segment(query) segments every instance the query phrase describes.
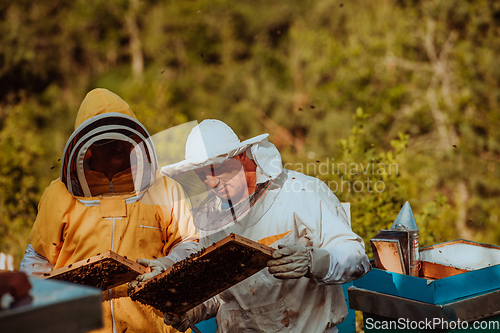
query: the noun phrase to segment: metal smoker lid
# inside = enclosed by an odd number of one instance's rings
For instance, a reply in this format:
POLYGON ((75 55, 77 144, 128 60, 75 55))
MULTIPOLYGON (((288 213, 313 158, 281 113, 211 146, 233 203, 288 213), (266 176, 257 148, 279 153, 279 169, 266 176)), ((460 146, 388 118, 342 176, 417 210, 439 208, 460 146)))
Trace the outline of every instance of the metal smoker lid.
POLYGON ((412 210, 408 201, 406 201, 402 208, 389 230, 415 231, 419 230, 416 223, 412 210))

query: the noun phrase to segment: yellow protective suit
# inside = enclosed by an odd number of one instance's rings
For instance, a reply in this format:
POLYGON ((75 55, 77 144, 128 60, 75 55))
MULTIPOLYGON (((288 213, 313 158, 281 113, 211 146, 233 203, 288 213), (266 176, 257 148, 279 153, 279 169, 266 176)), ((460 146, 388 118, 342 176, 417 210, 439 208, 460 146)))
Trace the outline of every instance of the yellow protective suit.
MULTIPOLYGON (((160 176, 157 169, 155 152, 147 132, 137 120, 127 104, 118 96, 104 89, 96 89, 88 93, 79 110, 74 132, 66 146, 62 161, 61 178, 53 181, 43 194, 39 206, 39 211, 30 238, 34 250, 49 260, 56 269, 98 254, 111 250, 132 260, 142 258, 153 259, 170 255, 175 262, 190 253, 182 244, 197 245, 198 236, 182 188, 172 179, 160 176), (91 156, 89 148, 93 141, 107 139, 129 140, 134 143, 132 167, 116 175, 110 181, 102 174, 88 169, 88 161, 91 156)), ((104 328, 98 332, 177 332, 172 328, 165 325, 162 318, 156 315, 152 308, 133 301, 126 294, 126 284, 104 292, 103 312, 104 318, 104 328)))

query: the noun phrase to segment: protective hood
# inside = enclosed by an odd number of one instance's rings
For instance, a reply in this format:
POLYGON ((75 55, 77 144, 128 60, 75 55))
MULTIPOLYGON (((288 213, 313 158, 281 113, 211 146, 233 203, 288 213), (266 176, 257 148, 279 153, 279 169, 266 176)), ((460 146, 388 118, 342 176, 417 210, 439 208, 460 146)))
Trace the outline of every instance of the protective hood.
POLYGON ((221 121, 214 119, 208 119, 203 121, 192 129, 186 141, 185 158, 183 161, 165 166, 161 168, 161 172, 164 176, 173 177, 213 164, 220 164, 229 159, 246 151, 248 155, 257 165, 257 183, 262 183, 276 178, 283 170, 282 166, 281 155, 274 145, 267 140, 268 134, 263 134, 245 141, 241 142, 238 137, 230 127, 221 121))
POLYGON ((78 111, 75 124, 75 130, 67 142, 63 154, 61 168, 61 179, 71 194, 80 197, 91 197, 108 192, 117 193, 127 193, 136 194, 148 188, 152 185, 158 167, 154 147, 147 130, 137 119, 127 103, 117 95, 105 89, 98 88, 91 91, 87 94, 78 111), (117 175, 107 184, 99 184, 95 182, 102 182, 103 177, 89 169, 89 163, 92 157, 90 146, 105 142, 112 142, 121 141, 126 142, 132 147, 130 153, 130 167, 117 175), (101 185, 108 190, 91 191, 91 188, 97 188, 101 185), (116 176, 117 187, 113 189, 113 182, 116 176))
POLYGON ((165 176, 174 178, 183 186, 191 202, 195 224, 201 230, 212 232, 222 229, 237 222, 241 222, 249 215, 253 216, 252 223, 258 220, 258 216, 264 213, 272 203, 272 199, 279 191, 283 182, 277 181, 283 170, 281 156, 275 146, 267 140, 267 134, 260 135, 242 142, 228 125, 218 120, 208 119, 194 127, 187 138, 185 148, 184 160, 163 167, 160 172, 165 176), (247 179, 243 166, 235 156, 245 153, 256 165, 256 184, 247 183, 247 179), (268 200, 264 203, 259 201, 265 193, 268 200))

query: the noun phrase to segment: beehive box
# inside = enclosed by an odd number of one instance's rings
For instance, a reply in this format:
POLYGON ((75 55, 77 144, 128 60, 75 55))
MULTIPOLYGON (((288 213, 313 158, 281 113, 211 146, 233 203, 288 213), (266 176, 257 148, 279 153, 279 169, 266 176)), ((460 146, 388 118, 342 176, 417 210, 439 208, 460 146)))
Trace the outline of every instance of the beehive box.
POLYGON ((99 288, 103 290, 109 289, 128 282, 132 280, 137 276, 146 273, 149 269, 112 251, 106 252, 74 263, 69 265, 44 274, 44 278, 51 279, 55 279, 82 284, 99 288))
POLYGON ((464 297, 494 290, 500 288, 500 264, 500 247, 498 246, 462 240, 456 240, 422 248, 419 255, 423 261, 420 269, 421 277, 415 277, 386 271, 375 268, 362 278, 354 281, 353 285, 359 288, 432 304, 443 304, 464 297))
POLYGON ((0 311, 0 332, 5 333, 31 332, 46 333, 86 332, 103 327, 102 306, 102 293, 99 289, 70 283, 29 277, 32 288, 26 300, 19 301, 16 305, 0 311))
POLYGON ((178 315, 182 314, 208 299, 247 278, 265 267, 268 260, 272 258, 272 248, 247 239, 237 235, 232 234, 227 237, 192 256, 176 264, 168 270, 135 288, 129 295, 132 299, 152 306, 160 311, 178 315))
MULTIPOLYGON (((349 306, 353 309, 362 311, 365 323, 365 332, 387 331, 392 332, 433 332, 437 329, 439 333, 452 332, 462 332, 462 330, 455 331, 448 323, 483 321, 494 321, 497 329, 492 332, 500 332, 500 308, 497 301, 500 296, 500 289, 478 294, 441 304, 431 304, 386 294, 352 286, 348 288, 349 300, 349 306), (431 330, 419 330, 415 327, 408 326, 408 320, 413 325, 427 322, 426 328, 431 330), (392 330, 381 329, 382 324, 392 322, 392 330), (368 321, 378 321, 376 325, 366 325, 368 321), (402 329, 405 325, 407 330, 402 329)), ((473 324, 464 324, 460 328, 472 328, 473 324)), ((487 329, 482 331, 489 332, 487 329)))

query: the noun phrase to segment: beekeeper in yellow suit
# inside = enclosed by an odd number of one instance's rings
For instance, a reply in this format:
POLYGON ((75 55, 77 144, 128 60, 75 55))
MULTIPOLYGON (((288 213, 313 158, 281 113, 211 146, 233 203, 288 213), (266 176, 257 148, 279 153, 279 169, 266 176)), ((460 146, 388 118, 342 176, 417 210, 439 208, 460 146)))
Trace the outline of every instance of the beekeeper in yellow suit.
MULTIPOLYGON (((198 237, 183 189, 173 180, 157 174, 157 159, 154 147, 148 132, 137 119, 127 103, 115 94, 105 89, 94 89, 88 93, 81 105, 76 118, 75 130, 67 142, 61 162, 61 177, 50 184, 40 200, 38 214, 31 233, 30 242, 20 269, 30 274, 41 274, 110 250, 151 267, 152 272, 138 277, 138 281, 143 281, 167 269, 174 263, 197 251, 198 237)), ((133 301, 126 295, 127 284, 104 291, 103 309, 104 327, 98 332, 177 332, 173 328, 165 325, 162 318, 157 316, 153 309, 133 301)))

